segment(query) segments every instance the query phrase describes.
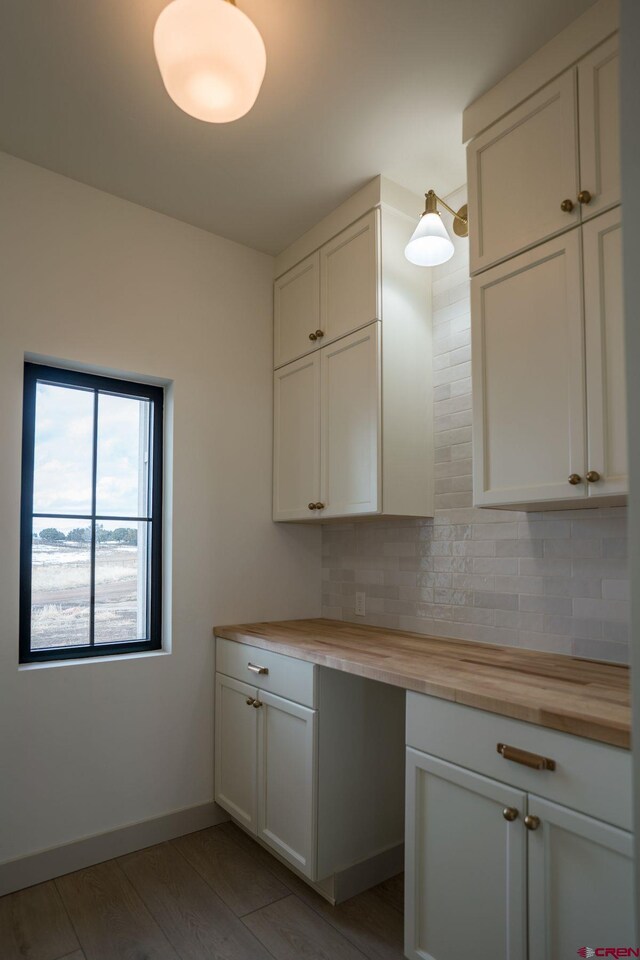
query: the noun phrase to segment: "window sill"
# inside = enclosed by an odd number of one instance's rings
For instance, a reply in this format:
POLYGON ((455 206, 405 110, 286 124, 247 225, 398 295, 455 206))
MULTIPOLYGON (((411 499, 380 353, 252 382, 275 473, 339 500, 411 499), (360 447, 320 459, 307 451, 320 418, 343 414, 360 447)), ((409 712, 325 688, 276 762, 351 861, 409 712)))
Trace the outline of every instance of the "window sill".
POLYGON ((145 651, 121 654, 110 656, 86 657, 74 659, 54 660, 31 663, 23 663, 18 665, 19 672, 81 665, 103 663, 110 663, 143 659, 163 657, 167 657, 171 655, 171 650, 152 650, 150 651, 145 651))

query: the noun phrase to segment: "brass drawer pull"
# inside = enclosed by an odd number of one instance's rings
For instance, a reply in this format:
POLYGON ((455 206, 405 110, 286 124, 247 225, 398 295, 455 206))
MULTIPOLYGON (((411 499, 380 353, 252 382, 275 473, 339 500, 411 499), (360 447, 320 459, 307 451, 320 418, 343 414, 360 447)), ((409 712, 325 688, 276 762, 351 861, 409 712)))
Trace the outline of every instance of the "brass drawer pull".
POLYGON ((533 769, 554 771, 556 768, 556 764, 554 760, 514 747, 501 743, 497 743, 497 752, 505 759, 524 765, 533 769))
POLYGON ((268 675, 269 671, 267 667, 256 665, 250 662, 247 665, 248 670, 256 674, 263 675, 268 675))
POLYGON ((262 702, 258 700, 254 700, 253 705, 253 707, 257 709, 263 706, 263 704, 262 702))
POLYGON ((254 698, 248 697, 246 700, 247 705, 252 706, 253 706, 255 702, 254 698))

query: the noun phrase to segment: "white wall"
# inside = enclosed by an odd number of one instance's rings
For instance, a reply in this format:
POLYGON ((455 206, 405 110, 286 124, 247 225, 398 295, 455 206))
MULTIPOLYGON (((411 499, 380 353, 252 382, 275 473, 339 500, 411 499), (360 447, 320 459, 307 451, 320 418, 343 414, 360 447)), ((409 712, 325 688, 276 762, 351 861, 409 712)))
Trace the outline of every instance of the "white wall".
POLYGON ((273 259, 0 153, 0 677, 0 862, 130 823, 212 800, 213 624, 320 614, 320 530, 271 523, 271 287, 273 259), (18 580, 22 369, 25 352, 174 381, 174 432, 173 503, 174 521, 172 654, 146 657, 18 669, 18 580))
POLYGON ((629 420, 630 494, 629 503, 629 545, 631 592, 631 643, 633 730, 634 794, 636 850, 636 929, 640 935, 640 437, 637 414, 640 409, 640 324, 639 320, 640 286, 640 127, 638 120, 638 93, 640 89, 640 7, 637 0, 622 0, 621 13, 622 187, 624 218, 623 224, 628 408, 636 413, 629 420))

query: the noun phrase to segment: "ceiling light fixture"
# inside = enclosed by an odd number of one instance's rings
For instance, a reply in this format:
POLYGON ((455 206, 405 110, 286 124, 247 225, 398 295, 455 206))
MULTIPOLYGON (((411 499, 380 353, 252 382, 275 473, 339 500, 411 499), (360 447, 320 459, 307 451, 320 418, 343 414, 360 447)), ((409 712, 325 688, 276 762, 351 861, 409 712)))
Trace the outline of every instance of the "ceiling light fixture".
POLYGON ((426 202, 425 209, 411 238, 405 248, 405 256, 412 263, 422 266, 435 266, 447 262, 453 255, 455 247, 438 212, 437 203, 440 202, 453 216, 453 231, 459 237, 468 237, 468 216, 466 203, 456 212, 431 189, 425 194, 426 202))
POLYGON ((164 85, 171 99, 190 116, 209 123, 223 123, 233 121, 245 115, 256 101, 266 71, 266 50, 260 33, 249 17, 236 7, 235 0, 173 0, 160 13, 154 29, 154 49, 164 85))

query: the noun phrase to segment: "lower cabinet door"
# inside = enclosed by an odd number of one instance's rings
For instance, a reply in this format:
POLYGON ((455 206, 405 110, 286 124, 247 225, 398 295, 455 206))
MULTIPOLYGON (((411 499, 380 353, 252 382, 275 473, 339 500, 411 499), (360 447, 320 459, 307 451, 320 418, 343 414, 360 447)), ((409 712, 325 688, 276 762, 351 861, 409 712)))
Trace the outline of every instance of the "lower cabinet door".
POLYGON ((259 690, 258 731, 258 836, 306 876, 313 879, 316 865, 316 838, 317 712, 266 692, 259 690))
POLYGON ((602 948, 637 947, 633 930, 633 883, 632 834, 535 796, 529 796, 529 814, 540 819, 537 829, 530 831, 528 839, 529 887, 529 960, 542 960, 575 956, 580 947, 602 948))
POLYGON ((221 674, 216 674, 215 734, 215 800, 249 831, 257 834, 257 798, 256 779, 257 757, 257 710, 252 706, 257 697, 257 689, 221 674))
POLYGON ((413 960, 469 960, 474 957, 496 960, 526 960, 526 830, 523 823, 526 799, 525 793, 459 767, 409 748, 406 752, 406 838, 405 955, 413 960))

